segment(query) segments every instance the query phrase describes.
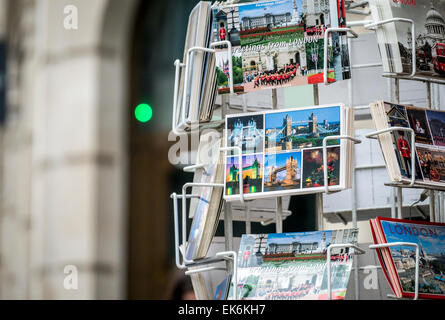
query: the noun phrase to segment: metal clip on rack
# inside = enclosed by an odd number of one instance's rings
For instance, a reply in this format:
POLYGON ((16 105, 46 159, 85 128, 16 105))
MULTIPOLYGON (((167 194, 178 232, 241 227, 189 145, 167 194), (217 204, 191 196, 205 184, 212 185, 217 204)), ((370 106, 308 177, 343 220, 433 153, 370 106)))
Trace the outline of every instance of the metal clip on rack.
POLYGON ((358 34, 355 32, 350 28, 328 28, 325 30, 324 39, 324 59, 323 64, 324 62, 323 73, 324 84, 329 86, 328 77, 328 46, 329 34, 335 32, 344 32, 352 34, 347 38, 358 38, 358 34))
MULTIPOLYGON (((170 196, 173 200, 174 216, 175 248, 175 260, 176 266, 180 269, 185 269, 202 265, 207 265, 229 260, 233 261, 233 273, 232 282, 234 282, 234 297, 237 296, 236 290, 237 276, 237 256, 235 252, 229 251, 217 253, 215 257, 206 258, 197 260, 188 260, 186 257, 186 222, 187 214, 186 199, 200 198, 200 195, 187 195, 187 189, 191 187, 201 187, 224 188, 224 184, 212 183, 187 183, 183 186, 181 196, 174 193, 170 196), (183 252, 180 253, 179 234, 178 201, 178 199, 182 199, 182 229, 181 233, 182 237, 182 244, 183 252), (180 257, 182 253, 182 263, 180 257)), ((222 268, 212 267, 205 267, 187 271, 186 274, 190 274, 215 270, 227 270, 222 268)), ((219 152, 237 151, 240 163, 242 163, 242 150, 238 147, 229 147, 225 148, 220 148, 219 152)), ((242 168, 239 174, 240 192, 239 196, 241 202, 244 203, 243 183, 242 168)), ((188 172, 193 172, 198 169, 206 170, 203 164, 196 165, 185 168, 188 172)))
POLYGON ((409 132, 411 137, 411 174, 410 183, 408 184, 401 182, 389 182, 385 183, 386 186, 397 187, 397 217, 402 220, 403 216, 403 209, 402 192, 402 188, 425 188, 422 186, 415 186, 416 168, 415 161, 416 157, 415 134, 413 129, 409 128, 401 127, 393 127, 370 133, 366 137, 370 139, 377 139, 376 137, 382 134, 390 132, 401 131, 409 132))
MULTIPOLYGON (((172 131, 176 135, 188 134, 185 130, 193 125, 199 126, 199 122, 193 121, 196 119, 186 119, 186 105, 187 97, 186 92, 188 92, 189 81, 188 81, 190 70, 188 63, 183 63, 178 59, 174 62, 175 70, 174 97, 173 102, 172 131), (179 84, 181 68, 185 68, 184 87, 180 110, 182 110, 180 120, 178 125, 177 113, 176 113, 178 104, 179 84)), ((192 47, 187 52, 187 61, 190 61, 192 56, 196 51, 200 51, 215 54, 217 51, 213 47, 226 45, 228 49, 228 56, 232 57, 232 46, 229 40, 210 43, 210 48, 198 47, 192 47)), ((229 79, 230 93, 234 94, 233 75, 233 66, 232 59, 229 59, 229 79)))
POLYGON ((205 173, 206 171, 206 169, 204 164, 198 164, 189 166, 183 168, 183 171, 189 173, 193 173, 197 170, 202 169, 205 173))
MULTIPOLYGON (((445 79, 426 77, 427 76, 416 75, 417 68, 416 53, 416 44, 414 40, 411 45, 412 63, 410 74, 383 73, 383 76, 387 78, 391 78, 395 80, 395 87, 396 103, 400 103, 399 95, 400 93, 400 80, 420 81, 426 83, 427 87, 427 99, 428 109, 432 109, 431 84, 445 84, 445 79)), ((403 203, 402 198, 403 195, 402 188, 413 188, 428 189, 430 198, 430 220, 433 222, 437 220, 444 222, 444 212, 445 206, 439 202, 438 212, 436 215, 435 194, 437 191, 441 191, 444 189, 425 185, 418 183, 413 183, 415 178, 413 178, 410 184, 396 183, 385 183, 385 185, 396 188, 397 194, 398 218, 402 219, 402 207, 403 203)), ((396 18, 379 21, 367 20, 350 22, 346 24, 350 27, 355 26, 362 26, 370 30, 376 30, 377 28, 389 23, 395 23, 399 22, 411 24, 411 33, 415 39, 415 28, 414 21, 410 19, 400 18, 396 18)), ((440 202, 443 202, 443 194, 442 191, 439 195, 440 202)), ((393 216, 395 219, 395 214, 393 216)))
POLYGON ((346 139, 351 141, 355 143, 353 144, 359 144, 363 142, 359 139, 349 136, 344 135, 340 135, 338 136, 329 136, 324 138, 323 141, 323 163, 324 181, 324 185, 325 191, 323 191, 327 194, 333 193, 339 191, 330 191, 329 188, 328 178, 327 159, 327 141, 332 140, 344 140, 346 139))
MULTIPOLYGON (((370 133, 366 135, 366 138, 373 139, 378 139, 375 137, 385 133, 399 131, 403 131, 408 132, 410 133, 411 141, 411 169, 412 167, 411 174, 411 180, 408 186, 410 187, 414 186, 415 182, 415 159, 416 155, 415 138, 415 134, 413 129, 404 127, 393 127, 389 128, 370 133)), ((401 184, 397 184, 397 186, 406 186, 406 184, 400 183, 401 184)), ((393 185, 393 183, 390 184, 393 185)))
MULTIPOLYGON (((184 186, 182 195, 171 194, 174 201, 176 260, 176 265, 181 269, 219 262, 232 258, 234 262, 233 269, 234 296, 236 299, 237 274, 236 253, 232 251, 218 253, 215 257, 202 259, 195 261, 186 260, 184 256, 183 263, 180 262, 179 241, 179 230, 177 200, 178 198, 182 199, 182 238, 183 248, 185 248, 186 240, 186 208, 185 210, 186 199, 195 198, 200 197, 197 195, 186 195, 186 187, 197 186, 199 184, 188 184, 184 186)), ((176 111, 178 97, 179 79, 181 68, 185 67, 186 79, 188 78, 189 69, 187 65, 178 60, 175 62, 176 72, 173 110, 173 121, 172 130, 176 135, 185 134, 184 128, 189 128, 193 124, 190 119, 186 119, 185 111, 185 97, 183 97, 182 106, 182 113, 177 126, 178 121, 176 111)), ((408 22, 401 19, 391 19, 393 20, 384 21, 373 24, 373 21, 347 24, 348 28, 329 28, 325 31, 324 54, 324 84, 329 86, 328 77, 328 66, 327 55, 328 35, 332 32, 345 32, 350 34, 347 38, 356 38, 359 36, 350 28, 352 24, 357 25, 367 25, 368 28, 374 28, 383 24, 397 21, 408 22)), ((339 244, 328 247, 328 275, 329 299, 331 299, 331 266, 330 259, 331 249, 338 247, 357 249, 358 254, 363 254, 365 251, 353 244, 339 244)), ((325 139, 323 142, 323 155, 325 188, 324 192, 327 194, 334 192, 329 187, 327 178, 328 174, 327 169, 327 141, 331 139, 325 139)), ((191 48, 187 54, 188 60, 194 51, 200 50, 211 53, 215 53, 214 46, 227 44, 230 57, 232 49, 230 42, 224 41, 211 44, 211 48, 191 48)), ((212 267, 203 267, 187 271, 187 274, 217 270, 222 270, 222 268, 212 267)), ((206 170, 202 164, 192 165, 183 169, 188 172, 193 172, 196 170, 206 170)), ((240 173, 240 201, 244 203, 242 171, 240 173)), ((334 139, 347 139, 352 141, 356 144, 361 142, 361 140, 348 136, 338 136, 334 139)), ((230 219, 228 226, 232 223, 231 206, 226 203, 226 208, 231 213, 226 216, 230 219)), ((318 105, 318 85, 314 85, 314 94, 316 101, 318 105)), ((231 93, 234 92, 233 77, 229 77, 231 93)), ((233 68, 231 59, 229 59, 229 72, 233 76, 233 68)), ((373 67, 381 64, 372 64, 370 65, 364 65, 359 67, 373 67)), ((228 151, 236 148, 222 148, 221 151, 228 151)), ((358 274, 355 272, 356 286, 358 282, 358 274)), ((247 112, 247 106, 243 106, 242 111, 247 112)), ((215 183, 214 187, 224 187, 215 183)), ((358 300, 358 293, 356 287, 356 297, 358 300)), ((188 89, 188 84, 185 80, 186 89, 188 89)), ((356 217, 353 224, 356 228, 356 217)), ((240 149, 238 156, 242 158, 240 149)), ((276 221, 278 226, 278 216, 276 221)), ((414 24, 411 21, 413 29, 414 24)))
MULTIPOLYGON (((408 246, 415 247, 416 249, 416 255, 415 276, 415 289, 414 300, 418 300, 419 279, 419 245, 415 243, 405 242, 392 242, 394 243, 390 243, 371 245, 368 247, 371 249, 375 249, 379 250, 383 248, 385 248, 397 246, 408 246)), ((388 297, 394 298, 398 299, 398 298, 392 295, 388 295, 388 297)))
MULTIPOLYGON (((233 283, 233 300, 236 300, 238 296, 237 293, 237 253, 233 251, 226 251, 224 252, 220 252, 216 253, 215 259, 201 262, 195 262, 195 266, 199 264, 207 264, 216 263, 220 262, 224 260, 228 260, 232 261, 233 265, 233 271, 232 276, 231 283, 233 283)), ((219 270, 224 271, 228 270, 226 268, 210 267, 203 267, 189 270, 184 273, 187 275, 192 275, 190 274, 205 272, 219 270)))
MULTIPOLYGON (((398 22, 402 22, 411 24, 411 31, 414 38, 415 36, 415 25, 413 20, 409 19, 401 18, 396 18, 398 17, 390 19, 389 19, 381 21, 375 22, 368 24, 364 24, 364 28, 372 30, 375 30, 376 27, 379 27, 386 24, 398 22)), ((415 41, 412 41, 412 66, 411 77, 415 76, 416 70, 416 47, 415 49, 416 44, 415 41)), ((386 75, 390 75, 392 74, 388 74, 386 75)))
MULTIPOLYGON (((182 246, 185 250, 186 246, 186 225, 187 211, 186 200, 194 198, 200 198, 200 195, 187 195, 187 189, 191 187, 201 187, 224 188, 224 184, 214 183, 185 183, 182 188, 182 194, 178 196, 175 192, 170 196, 173 200, 174 215, 175 247, 176 264, 179 269, 184 269, 196 262, 192 260, 188 260, 183 253, 183 263, 180 262, 179 241, 179 230, 178 207, 178 199, 182 199, 182 246)), ((238 147, 232 147, 228 148, 220 148, 220 152, 223 152, 233 150, 238 150, 238 157, 239 161, 242 161, 242 150, 238 147)), ((242 168, 241 170, 239 179, 240 185, 240 201, 244 203, 244 195, 242 187, 243 185, 242 168)), ((195 167, 196 168, 204 168, 203 164, 195 167)))
MULTIPOLYGON (((331 277, 331 250, 335 248, 352 248, 359 252, 357 254, 354 250, 354 255, 360 255, 365 253, 365 250, 361 249, 357 245, 348 243, 349 244, 334 244, 330 245, 327 249, 327 276, 328 282, 327 280, 328 288, 328 300, 332 300, 332 296, 331 277)), ((357 278, 356 281, 358 280, 357 278)))

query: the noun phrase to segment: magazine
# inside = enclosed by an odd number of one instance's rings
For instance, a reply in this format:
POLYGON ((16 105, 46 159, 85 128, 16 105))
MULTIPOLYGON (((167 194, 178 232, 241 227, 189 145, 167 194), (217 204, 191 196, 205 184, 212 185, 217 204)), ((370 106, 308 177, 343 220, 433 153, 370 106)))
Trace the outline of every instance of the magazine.
MULTIPOLYGON (((379 244, 397 242, 405 242, 417 244, 419 247, 419 298, 441 299, 445 299, 445 224, 441 223, 436 223, 376 217, 378 218, 371 220, 371 227, 375 244, 379 244)), ((415 285, 416 248, 412 246, 395 246, 378 250, 378 256, 387 279, 394 293, 398 297, 414 297, 415 285)))
POLYGON ((415 160, 415 184, 424 186, 427 185, 440 190, 445 190, 445 112, 436 110, 430 110, 408 105, 402 105, 382 101, 371 104, 371 113, 377 130, 380 130, 392 127, 401 127, 413 129, 415 134, 415 146, 411 146, 411 137, 409 132, 401 131, 397 131, 380 135, 379 140, 391 180, 395 182, 410 182, 412 174, 411 153, 414 147, 416 151, 415 160))
MULTIPOLYGON (((275 234, 243 235, 240 246, 238 259, 237 292, 239 300, 328 300, 327 257, 327 249, 331 244, 346 243, 356 243, 358 233, 357 229, 347 229, 343 230, 275 234)), ((352 259, 353 249, 343 248, 336 248, 331 250, 331 279, 332 299, 344 299, 352 267, 352 259)))
MULTIPOLYGON (((352 125, 351 108, 347 108, 342 105, 333 106, 319 106, 235 115, 228 115, 226 119, 226 145, 230 147, 239 147, 242 151, 242 164, 239 163, 239 155, 235 152, 227 152, 225 164, 225 191, 224 198, 228 201, 239 200, 240 189, 240 171, 243 178, 243 193, 246 200, 296 194, 324 192, 323 150, 322 145, 325 137, 343 135, 351 135, 352 125)), ((342 190, 350 187, 352 174, 348 165, 352 154, 348 140, 327 140, 327 161, 328 179, 327 183, 331 190, 342 190)))
MULTIPOLYGON (((225 45, 216 49, 217 80, 218 94, 230 93, 229 82, 229 58, 233 61, 233 81, 235 93, 243 93, 254 92, 258 90, 319 83, 323 83, 324 49, 324 38, 325 30, 330 27, 345 27, 344 0, 270 0, 268 1, 245 1, 234 4, 221 3, 213 6, 213 29, 212 42, 230 41, 232 48, 231 58, 225 45)), ((350 64, 346 36, 344 32, 329 37, 328 68, 328 81, 333 82, 350 78, 350 64)))
POLYGON ((440 0, 393 1, 383 0, 370 0, 369 2, 372 15, 374 22, 395 18, 403 18, 413 20, 415 27, 415 35, 412 34, 411 24, 403 22, 391 23, 380 26, 376 29, 379 47, 382 58, 384 71, 389 73, 406 74, 411 74, 413 63, 412 64, 413 43, 415 47, 416 67, 416 76, 428 78, 443 78, 445 74, 445 2, 440 0))

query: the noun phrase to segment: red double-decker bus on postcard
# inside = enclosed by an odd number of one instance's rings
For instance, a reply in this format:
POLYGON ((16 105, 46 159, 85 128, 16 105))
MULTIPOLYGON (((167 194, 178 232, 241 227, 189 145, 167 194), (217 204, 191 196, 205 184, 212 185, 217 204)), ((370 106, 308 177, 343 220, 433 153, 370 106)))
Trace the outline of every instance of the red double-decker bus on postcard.
POLYGON ((437 73, 441 74, 445 74, 445 44, 443 43, 439 43, 439 42, 432 46, 432 58, 434 69, 437 73))

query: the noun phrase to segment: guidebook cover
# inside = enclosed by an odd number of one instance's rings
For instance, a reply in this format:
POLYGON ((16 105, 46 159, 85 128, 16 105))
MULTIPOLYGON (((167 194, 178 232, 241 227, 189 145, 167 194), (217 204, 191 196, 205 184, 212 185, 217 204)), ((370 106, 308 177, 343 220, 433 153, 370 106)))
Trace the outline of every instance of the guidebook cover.
MULTIPOLYGON (((238 260, 238 282, 237 289, 238 299, 248 300, 326 300, 328 296, 327 285, 327 249, 329 245, 339 243, 356 243, 358 231, 354 229, 346 229, 344 230, 273 234, 251 235, 243 235, 240 245, 238 260)), ((344 299, 352 265, 352 251, 347 248, 337 248, 331 250, 331 286, 333 299, 344 299)))
MULTIPOLYGON (((240 190, 240 171, 242 171, 243 183, 243 192, 246 198, 255 198, 286 193, 303 193, 320 192, 324 186, 323 153, 322 143, 325 137, 341 135, 344 129, 342 124, 344 116, 342 106, 320 106, 306 108, 227 116, 226 127, 226 145, 230 147, 238 146, 242 151, 242 167, 240 167, 238 154, 228 152, 226 157, 225 190, 225 198, 236 200, 240 190)), ((329 140, 327 144, 328 186, 341 186, 342 171, 341 166, 341 140, 329 140)))
MULTIPOLYGON (((436 184, 445 184, 445 148, 444 144, 445 136, 445 112, 395 104, 385 102, 385 111, 388 118, 388 124, 392 127, 408 127, 413 129, 415 134, 416 162, 416 179, 425 182, 436 184)), ((411 151, 412 149, 410 133, 402 131, 393 132, 393 137, 394 147, 402 176, 409 179, 411 176, 411 151)))
MULTIPOLYGON (((213 7, 213 42, 228 40, 232 45, 232 58, 225 47, 216 48, 217 73, 218 93, 229 93, 229 58, 233 63, 233 80, 235 92, 244 93, 265 89, 319 83, 323 82, 324 46, 324 33, 326 28, 344 23, 344 11, 340 9, 345 0, 277 0, 273 1, 246 1, 232 5, 222 4, 213 7)), ((332 82, 350 78, 350 67, 346 37, 337 35, 329 37, 328 68, 328 81, 332 82)))
MULTIPOLYGON (((386 218, 378 218, 385 236, 387 242, 407 242, 419 244, 420 253, 419 268, 419 297, 445 299, 445 224, 412 221, 406 220, 398 220, 386 218)), ((390 247, 392 262, 395 267, 397 274, 404 296, 413 296, 415 283, 415 248, 408 246, 399 246, 395 247, 390 247)))
POLYGON ((415 46, 416 67, 416 75, 428 78, 445 78, 445 1, 439 0, 371 0, 370 4, 374 20, 383 20, 391 18, 403 18, 413 20, 415 25, 415 35, 412 34, 411 25, 407 23, 399 22, 383 26, 380 30, 386 30, 379 36, 378 34, 380 49, 384 62, 385 72, 398 73, 406 73, 410 74, 412 71, 412 49, 413 41, 415 46))

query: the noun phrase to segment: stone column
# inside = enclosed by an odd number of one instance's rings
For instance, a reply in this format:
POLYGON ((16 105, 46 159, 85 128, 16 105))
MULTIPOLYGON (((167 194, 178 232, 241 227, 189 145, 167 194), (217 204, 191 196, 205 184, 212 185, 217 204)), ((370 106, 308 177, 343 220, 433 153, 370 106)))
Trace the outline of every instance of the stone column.
POLYGON ((9 58, 13 80, 8 93, 10 113, 5 129, 4 142, 3 183, 5 187, 3 195, 5 201, 0 209, 1 260, 8 263, 1 265, 0 298, 65 299, 125 298, 126 259, 125 254, 126 171, 125 124, 127 84, 126 67, 130 22, 137 1, 101 0, 90 1, 84 0, 37 1, 15 0, 9 2, 10 43, 14 46, 10 51, 17 53, 9 58), (67 29, 64 21, 70 11, 64 11, 68 5, 77 10, 78 29, 67 29), (75 279, 74 269, 77 273, 77 289, 71 290, 66 287, 68 275, 75 279))

